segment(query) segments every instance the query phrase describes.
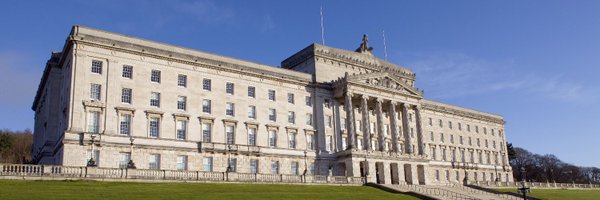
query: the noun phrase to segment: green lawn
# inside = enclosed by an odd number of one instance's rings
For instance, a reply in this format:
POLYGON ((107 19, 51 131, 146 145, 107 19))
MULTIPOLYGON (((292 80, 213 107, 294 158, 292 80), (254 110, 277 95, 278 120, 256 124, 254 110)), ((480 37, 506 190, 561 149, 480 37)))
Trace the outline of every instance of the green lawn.
POLYGON ((228 200, 233 199, 242 199, 246 200, 259 199, 308 199, 312 200, 323 199, 331 200, 338 199, 375 199, 379 200, 392 199, 418 199, 411 196, 386 192, 375 188, 363 186, 334 186, 312 185, 289 185, 267 184, 203 183, 147 183, 113 182, 75 181, 36 181, 14 180, 0 180, 0 200, 15 199, 136 199, 210 199, 228 200))
MULTIPOLYGON (((549 200, 557 199, 558 200, 563 200, 567 199, 572 200, 595 200, 600 199, 600 190, 576 190, 554 189, 531 189, 531 192, 526 195, 542 199, 549 200)), ((511 189, 508 188, 504 189, 498 189, 498 191, 507 192, 512 192, 517 193, 516 189, 511 189)))

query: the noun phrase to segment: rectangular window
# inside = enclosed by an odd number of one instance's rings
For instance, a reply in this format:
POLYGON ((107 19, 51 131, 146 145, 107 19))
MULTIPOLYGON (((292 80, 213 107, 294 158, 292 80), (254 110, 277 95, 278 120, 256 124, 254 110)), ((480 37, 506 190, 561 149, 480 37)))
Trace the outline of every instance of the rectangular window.
POLYGON ((434 134, 431 130, 430 135, 430 141, 433 142, 434 142, 434 134))
POLYGON ((207 99, 203 99, 202 104, 202 111, 207 114, 211 114, 211 100, 207 99))
POLYGON ((462 146, 463 144, 463 136, 459 136, 459 142, 462 146))
POLYGON ((176 138, 179 140, 184 140, 186 139, 187 125, 187 121, 181 120, 177 120, 176 126, 177 126, 176 134, 176 138))
POLYGON ((208 172, 212 172, 212 159, 213 161, 212 157, 204 157, 203 160, 203 171, 208 172))
POLYGON ((234 84, 229 82, 227 82, 226 85, 226 93, 229 94, 233 95, 234 93, 234 84))
POLYGON ((187 87, 187 76, 188 75, 178 74, 178 80, 177 85, 183 87, 187 87))
POLYGON ((291 111, 289 111, 288 114, 288 123, 295 124, 295 112, 291 111))
POLYGON ((332 151, 333 147, 332 149, 332 136, 327 136, 326 139, 326 151, 332 151))
POLYGON ((471 125, 467 124, 467 131, 470 132, 471 131, 470 126, 471 125))
POLYGON ((132 89, 128 88, 122 88, 121 102, 124 103, 126 103, 131 104, 132 100, 132 89))
POLYGON ((256 97, 255 90, 256 90, 255 87, 251 86, 248 86, 248 97, 254 98, 256 97))
POLYGON ((427 119, 429 120, 428 123, 429 126, 432 126, 433 123, 432 120, 433 122, 432 118, 427 119))
POLYGON ((331 128, 332 126, 332 117, 330 115, 326 115, 328 116, 325 116, 325 124, 327 128, 331 128))
POLYGON ((258 168, 259 164, 258 166, 258 160, 256 159, 251 159, 250 162, 250 173, 256 174, 259 173, 258 168))
POLYGON ((235 158, 231 158, 229 159, 228 160, 228 172, 236 172, 237 170, 237 159, 235 158))
POLYGON ((273 122, 277 121, 276 120, 276 110, 272 108, 270 108, 269 111, 269 120, 273 122))
POLYGON ((288 147, 291 149, 295 149, 296 147, 296 133, 290 133, 288 136, 288 147))
POLYGON ((235 135, 234 126, 226 126, 226 130, 225 128, 227 140, 227 144, 234 144, 235 142, 235 135))
POLYGON ((229 116, 233 116, 235 115, 234 110, 234 103, 227 102, 226 105, 226 115, 229 116))
POLYGON ((299 173, 298 169, 299 165, 297 161, 293 161, 291 162, 290 171, 291 175, 298 175, 299 173))
POLYGON ((453 144, 454 144, 454 137, 451 133, 450 138, 450 143, 453 144))
POLYGON ((311 126, 313 125, 312 118, 313 118, 312 114, 308 113, 307 115, 306 113, 306 125, 311 126))
POLYGON ((161 81, 161 71, 157 70, 152 70, 151 73, 151 82, 160 83, 161 81))
POLYGON ((123 78, 127 78, 132 79, 133 71, 133 67, 129 65, 123 65, 122 72, 122 76, 123 78))
POLYGON ((443 125, 442 119, 439 119, 439 126, 440 128, 444 126, 443 125))
POLYGON ((156 117, 151 117, 149 123, 149 137, 151 137, 155 138, 159 137, 160 129, 160 119, 156 117))
POLYGON ((130 135, 131 122, 132 116, 131 114, 122 114, 120 117, 120 122, 119 133, 122 135, 130 135))
POLYGON ((178 96, 177 103, 177 108, 180 110, 185 111, 187 106, 186 107, 187 103, 187 97, 185 96, 178 96))
POLYGON ((256 146, 256 135, 257 129, 255 128, 249 128, 248 131, 248 145, 251 146, 256 146))
POLYGON ((184 171, 187 170, 188 166, 188 157, 184 155, 181 155, 177 156, 177 164, 176 169, 180 171, 184 171))
POLYGON ((99 133, 99 126, 100 112, 93 111, 88 113, 88 132, 93 133, 99 133))
POLYGON ((312 100, 311 96, 306 96, 305 98, 305 102, 306 106, 312 106, 312 100))
POLYGON ((207 143, 211 143, 212 142, 211 138, 212 134, 212 124, 210 123, 203 123, 202 126, 202 136, 203 142, 207 143))
POLYGON ((203 90, 207 91, 211 91, 211 79, 203 79, 203 90))
POLYGON ((158 170, 160 169, 160 154, 150 154, 148 158, 149 167, 148 167, 149 169, 158 170))
POLYGON ((275 90, 268 90, 268 99, 272 101, 276 101, 276 94, 275 90))
POLYGON ((99 84, 94 84, 92 83, 90 87, 90 99, 95 100, 101 100, 101 85, 99 84))
POLYGON ((292 93, 288 93, 287 97, 288 103, 293 104, 295 103, 294 94, 292 93))
POLYGON ((102 66, 103 62, 102 61, 94 60, 92 61, 91 72, 93 73, 102 74, 102 66))
POLYGON ((256 119, 256 106, 251 105, 249 106, 248 107, 248 118, 252 119, 256 119))
POLYGON ((445 142, 444 138, 444 134, 442 133, 440 133, 440 140, 443 144, 445 142))
POLYGON ((271 164, 271 174, 279 174, 279 161, 272 161, 271 164))
POLYGON ((160 98, 161 94, 157 92, 153 92, 151 93, 150 102, 150 106, 159 107, 160 107, 160 98))
POLYGON ((307 135, 307 146, 309 150, 314 150, 314 138, 313 140, 314 136, 312 135, 307 135))
POLYGON ((269 146, 272 147, 276 147, 277 143, 277 139, 276 132, 275 130, 269 130, 269 146))
POLYGON ((461 130, 462 130, 462 125, 459 121, 458 125, 458 129, 461 130))
POLYGON ((122 168, 127 168, 129 162, 131 157, 131 154, 128 152, 120 152, 119 155, 119 168, 124 169, 122 168))
POLYGON ((454 128, 452 126, 452 122, 450 121, 448 121, 448 125, 449 129, 450 129, 454 128))

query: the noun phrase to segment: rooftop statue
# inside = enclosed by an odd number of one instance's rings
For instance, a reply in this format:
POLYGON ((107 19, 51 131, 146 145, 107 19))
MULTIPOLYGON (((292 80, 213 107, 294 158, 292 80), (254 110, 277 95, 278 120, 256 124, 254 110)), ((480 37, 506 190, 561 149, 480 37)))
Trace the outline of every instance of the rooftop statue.
POLYGON ((363 36, 362 42, 358 48, 354 51, 361 53, 372 53, 370 52, 374 49, 373 48, 368 46, 368 37, 365 33, 363 36))

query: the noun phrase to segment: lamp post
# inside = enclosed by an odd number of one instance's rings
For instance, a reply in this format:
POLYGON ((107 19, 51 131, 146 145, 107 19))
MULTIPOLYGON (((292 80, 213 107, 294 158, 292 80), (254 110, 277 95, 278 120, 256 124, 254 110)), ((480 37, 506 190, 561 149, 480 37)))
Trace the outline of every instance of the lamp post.
POLYGON ((499 179, 497 170, 497 166, 495 165, 494 164, 495 174, 496 178, 495 176, 495 182, 499 182, 499 179))
POLYGON ((135 137, 134 139, 131 135, 130 140, 130 159, 127 165, 127 168, 130 169, 136 169, 135 163, 133 161, 133 148, 135 137))
POLYGON ((91 139, 91 145, 90 150, 91 148, 90 156, 91 154, 90 158, 87 163, 87 166, 92 167, 96 167, 97 165, 95 159, 94 160, 95 155, 94 151, 95 141, 95 137, 96 137, 94 133, 91 133, 90 137, 91 139))
POLYGON ((303 174, 305 177, 307 173, 307 152, 305 149, 304 154, 304 166, 305 166, 303 174))
POLYGON ((518 191, 522 193, 523 197, 524 200, 527 200, 527 193, 530 192, 530 188, 528 187, 526 187, 526 172, 523 166, 521 169, 522 177, 522 179, 521 184, 522 182, 522 187, 517 189, 519 190, 518 191))
POLYGON ((228 157, 227 166, 226 172, 228 173, 231 172, 232 168, 231 170, 231 152, 230 154, 231 149, 231 145, 227 145, 227 149, 228 149, 226 153, 227 153, 228 157))

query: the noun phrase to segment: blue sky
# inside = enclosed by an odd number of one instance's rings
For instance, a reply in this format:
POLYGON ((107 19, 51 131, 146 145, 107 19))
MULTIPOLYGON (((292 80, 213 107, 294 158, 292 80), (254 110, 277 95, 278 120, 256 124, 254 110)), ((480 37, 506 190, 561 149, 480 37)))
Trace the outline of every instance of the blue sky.
POLYGON ((600 32, 600 1, 344 1, 214 1, 208 0, 186 1, 27 1, 4 2, 0 9, 0 127, 16 130, 33 127, 33 112, 30 108, 45 62, 53 50, 61 50, 71 26, 77 24, 228 56, 276 66, 284 59, 312 43, 320 43, 319 6, 324 6, 325 45, 352 50, 357 47, 363 34, 368 34, 376 56, 383 57, 382 30, 386 33, 388 60, 409 68, 417 73, 417 87, 424 89, 426 98, 502 115, 507 122, 506 131, 509 142, 540 154, 551 153, 568 162, 580 165, 600 167, 599 145, 600 105, 600 32))

